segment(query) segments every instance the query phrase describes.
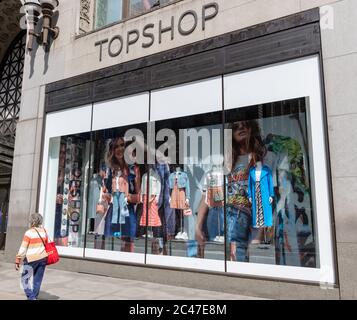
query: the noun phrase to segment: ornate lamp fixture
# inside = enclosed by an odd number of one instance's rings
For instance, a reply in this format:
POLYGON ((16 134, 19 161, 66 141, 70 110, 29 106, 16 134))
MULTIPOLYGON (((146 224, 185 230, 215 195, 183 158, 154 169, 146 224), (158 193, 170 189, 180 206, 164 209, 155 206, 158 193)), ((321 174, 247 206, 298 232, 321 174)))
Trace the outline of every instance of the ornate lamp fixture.
POLYGON ((57 27, 51 27, 52 18, 54 10, 59 4, 59 0, 39 0, 40 3, 42 8, 43 22, 43 36, 42 43, 43 41, 43 46, 47 46, 48 44, 49 38, 49 34, 51 34, 52 38, 55 39, 58 37, 59 32, 59 28, 57 27))
POLYGON ((35 28, 37 25, 41 11, 41 7, 39 3, 34 1, 26 1, 25 4, 26 19, 27 23, 28 33, 28 43, 27 48, 30 52, 31 51, 33 47, 33 43, 34 37, 39 38, 40 34, 35 33, 35 28))
POLYGON ((27 48, 30 52, 33 47, 33 42, 34 38, 41 42, 44 47, 48 47, 50 35, 55 40, 58 36, 59 32, 59 28, 56 26, 52 27, 52 17, 55 9, 59 4, 59 0, 25 0, 24 5, 25 6, 26 18, 29 32, 29 36, 27 48), (40 34, 35 32, 35 28, 40 17, 42 13, 43 20, 42 31, 40 34))

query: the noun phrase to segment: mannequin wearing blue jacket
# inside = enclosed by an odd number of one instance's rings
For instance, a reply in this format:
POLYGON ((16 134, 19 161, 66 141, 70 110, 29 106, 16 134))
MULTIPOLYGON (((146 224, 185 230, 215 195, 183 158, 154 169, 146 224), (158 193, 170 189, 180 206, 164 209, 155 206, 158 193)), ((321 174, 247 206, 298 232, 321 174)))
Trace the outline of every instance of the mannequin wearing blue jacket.
POLYGON ((249 170, 248 185, 248 197, 252 205, 252 209, 253 227, 256 228, 271 227, 273 224, 273 215, 272 204, 274 196, 273 180, 272 173, 271 169, 267 166, 262 164, 261 162, 257 162, 257 164, 249 170))

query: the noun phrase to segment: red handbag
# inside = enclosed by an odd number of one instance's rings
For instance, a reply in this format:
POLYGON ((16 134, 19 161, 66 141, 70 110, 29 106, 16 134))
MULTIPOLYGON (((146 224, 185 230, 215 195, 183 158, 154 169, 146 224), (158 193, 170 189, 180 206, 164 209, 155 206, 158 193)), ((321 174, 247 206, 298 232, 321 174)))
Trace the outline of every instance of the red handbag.
MULTIPOLYGON (((40 235, 36 228, 35 229, 42 241, 45 248, 45 250, 48 256, 47 257, 47 265, 51 265, 57 263, 59 260, 59 255, 56 247, 54 242, 49 242, 45 243, 43 239, 40 235)), ((48 236, 46 231, 44 228, 44 232, 45 230, 47 240, 48 240, 48 236)))

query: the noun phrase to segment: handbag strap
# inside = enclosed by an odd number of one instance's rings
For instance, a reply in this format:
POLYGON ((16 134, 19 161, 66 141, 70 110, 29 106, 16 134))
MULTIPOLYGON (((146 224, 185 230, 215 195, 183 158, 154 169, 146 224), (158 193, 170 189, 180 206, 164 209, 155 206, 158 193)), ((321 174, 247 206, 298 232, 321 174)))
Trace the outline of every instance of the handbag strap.
MULTIPOLYGON (((37 233, 39 236, 45 248, 46 245, 43 239, 40 234, 36 228, 33 228, 37 233)), ((44 230, 47 238, 48 240, 48 237, 45 229, 44 230)))
POLYGON ((50 240, 48 236, 47 232, 45 228, 43 228, 44 231, 46 235, 47 243, 51 241, 50 240))

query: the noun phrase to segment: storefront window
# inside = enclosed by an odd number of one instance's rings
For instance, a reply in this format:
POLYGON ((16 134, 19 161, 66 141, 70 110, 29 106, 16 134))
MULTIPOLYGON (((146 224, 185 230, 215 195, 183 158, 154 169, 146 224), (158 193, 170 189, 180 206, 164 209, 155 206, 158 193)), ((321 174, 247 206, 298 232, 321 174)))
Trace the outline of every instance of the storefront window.
MULTIPOLYGON (((135 162, 135 151, 131 155, 134 163, 128 163, 125 158, 124 154, 129 142, 124 140, 125 132, 130 128, 126 127, 97 131, 93 133, 93 145, 91 178, 89 186, 89 204, 87 213, 88 215, 89 233, 86 244, 86 249, 95 249, 134 253, 145 253, 145 244, 146 224, 141 217, 145 207, 145 203, 142 196, 142 177, 145 177, 146 171, 146 167, 142 164, 135 162)), ((146 129, 136 124, 135 129, 146 129)))
POLYGON ((310 59, 209 79, 97 103, 47 115, 44 153, 48 160, 44 164, 40 208, 45 214, 45 225, 65 255, 175 267, 314 281, 331 281, 333 274, 331 266, 330 232, 326 166, 324 158, 321 100, 319 94, 317 59, 310 59), (305 73, 312 70, 310 77, 312 83, 306 83, 305 73), (290 86, 281 90, 290 76, 290 86))
POLYGON ((231 171, 227 176, 227 190, 226 199, 228 260, 233 261, 283 265, 316 268, 318 264, 314 224, 314 212, 311 201, 310 172, 309 162, 310 156, 309 136, 307 128, 307 120, 306 99, 298 99, 230 110, 225 112, 226 128, 232 129, 232 148, 226 152, 230 159, 231 171))
MULTIPOLYGON (((161 190, 158 194, 158 201, 153 211, 158 211, 160 219, 160 239, 151 238, 147 254, 160 254, 170 256, 193 258, 202 258, 218 260, 224 260, 224 223, 223 172, 211 161, 215 157, 219 158, 223 151, 223 146, 220 140, 222 129, 222 112, 217 112, 210 114, 178 118, 155 122, 156 136, 159 137, 161 132, 169 129, 176 144, 172 146, 176 155, 167 163, 157 163, 153 168, 153 174, 161 183, 161 190), (203 206, 210 206, 209 220, 198 220, 198 213, 203 206), (160 243, 160 251, 155 250, 160 243), (180 149, 185 151, 180 153, 180 149)), ((157 151, 163 143, 159 141, 156 146, 157 151)))
MULTIPOLYGON (((149 148, 146 138, 146 124, 96 131, 92 133, 92 147, 89 133, 52 138, 50 144, 54 158, 58 160, 54 228, 54 239, 59 246, 84 247, 85 229, 88 229, 85 248, 128 252, 145 253, 145 247, 148 254, 224 260, 225 256, 224 244, 226 243, 226 258, 231 261, 310 267, 318 266, 313 212, 311 197, 306 98, 297 99, 229 110, 225 110, 225 129, 231 132, 231 142, 223 153, 223 127, 221 111, 155 122, 155 136, 169 128, 174 140, 175 158, 165 162, 159 161, 158 156, 154 165, 138 161, 129 165, 125 160, 124 154, 130 143, 123 138, 130 128, 143 132, 142 147, 146 161, 149 148)), ((160 149, 160 141, 155 144, 155 150, 160 149)), ((136 155, 134 150, 132 154, 134 160, 136 155)))
POLYGON ((86 198, 88 179, 87 173, 89 168, 89 157, 90 143, 89 134, 80 134, 55 138, 50 139, 50 172, 57 173, 57 179, 52 181, 56 182, 53 188, 49 188, 47 202, 48 208, 54 208, 53 223, 53 227, 54 233, 53 238, 57 245, 67 247, 84 247, 87 200, 86 202, 86 198))

